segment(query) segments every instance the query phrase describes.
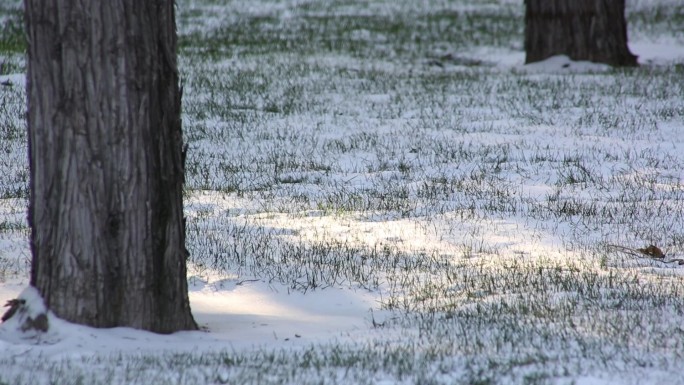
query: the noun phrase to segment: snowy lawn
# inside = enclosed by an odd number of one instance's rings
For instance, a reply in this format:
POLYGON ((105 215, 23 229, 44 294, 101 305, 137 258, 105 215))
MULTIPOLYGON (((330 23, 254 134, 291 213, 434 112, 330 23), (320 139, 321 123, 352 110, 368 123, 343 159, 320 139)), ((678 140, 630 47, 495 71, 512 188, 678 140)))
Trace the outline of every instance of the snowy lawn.
MULTIPOLYGON (((6 325, 0 326, 0 384, 614 384, 684 384, 684 268, 675 260, 684 257, 684 6, 678 0, 628 1, 630 45, 643 66, 621 70, 559 57, 524 67, 522 2, 509 0, 331 1, 264 0, 222 3, 209 0, 180 0, 178 6, 185 137, 188 144, 186 206, 191 306, 202 331, 159 335, 124 328, 97 330, 52 319, 52 332, 24 341, 6 325), (634 250, 653 244, 665 251, 665 259, 655 259, 634 250)), ((27 284, 30 256, 26 216, 27 186, 25 113, 20 1, 7 1, 0 10, 0 303, 17 296, 27 284)))

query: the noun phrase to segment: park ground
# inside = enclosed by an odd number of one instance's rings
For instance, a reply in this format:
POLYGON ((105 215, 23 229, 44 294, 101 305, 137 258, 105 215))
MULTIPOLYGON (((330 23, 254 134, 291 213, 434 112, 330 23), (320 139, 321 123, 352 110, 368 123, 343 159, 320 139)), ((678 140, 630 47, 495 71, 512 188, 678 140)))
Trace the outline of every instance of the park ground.
MULTIPOLYGON (((160 335, 124 328, 97 330, 52 319, 52 331, 28 338, 0 325, 0 384, 684 384, 681 362, 684 355, 684 268, 675 260, 684 257, 684 5, 674 0, 626 2, 630 45, 641 67, 618 69, 556 57, 542 63, 524 66, 522 1, 264 0, 233 2, 182 0, 177 1, 185 141, 188 145, 185 198, 191 307, 202 331, 160 335), (657 260, 636 250, 652 244, 666 253, 657 260)), ((0 245, 0 303, 18 296, 28 283, 30 257, 26 211, 28 191, 25 112, 25 67, 20 0, 0 3, 0 245)))

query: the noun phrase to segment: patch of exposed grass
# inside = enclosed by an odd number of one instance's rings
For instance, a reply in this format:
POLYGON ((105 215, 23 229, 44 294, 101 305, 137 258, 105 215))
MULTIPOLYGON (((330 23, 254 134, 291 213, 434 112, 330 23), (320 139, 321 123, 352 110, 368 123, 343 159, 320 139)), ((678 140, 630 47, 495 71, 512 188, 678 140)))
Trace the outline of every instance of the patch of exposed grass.
MULTIPOLYGON (((17 1, 9 1, 0 5, 0 58, 9 54, 21 54, 25 53, 27 46, 24 30, 23 11, 21 8, 21 2, 17 1)), ((11 73, 9 68, 5 68, 0 75, 7 73, 11 73)))

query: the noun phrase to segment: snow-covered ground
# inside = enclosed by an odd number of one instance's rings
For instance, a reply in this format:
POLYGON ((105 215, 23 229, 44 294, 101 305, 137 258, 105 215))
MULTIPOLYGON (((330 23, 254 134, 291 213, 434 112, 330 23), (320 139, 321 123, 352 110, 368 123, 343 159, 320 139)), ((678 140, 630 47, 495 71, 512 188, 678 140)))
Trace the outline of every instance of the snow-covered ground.
MULTIPOLYGON (((50 315, 51 332, 25 339, 11 323, 0 325, 0 384, 84 383, 193 384, 225 383, 524 384, 684 384, 679 364, 683 356, 684 268, 623 251, 654 244, 664 249, 668 259, 684 258, 684 130, 683 118, 684 8, 675 1, 637 1, 630 3, 630 47, 643 66, 637 69, 618 70, 561 56, 524 67, 520 2, 434 1, 419 2, 255 1, 223 4, 179 0, 180 63, 184 84, 184 127, 188 145, 187 196, 190 302, 201 331, 159 335, 125 328, 95 329, 66 323, 50 315)), ((27 287, 29 251, 27 237, 23 73, 0 75, 0 304, 19 295, 27 287)), ((21 66, 21 58, 0 53, 0 59, 21 66)))

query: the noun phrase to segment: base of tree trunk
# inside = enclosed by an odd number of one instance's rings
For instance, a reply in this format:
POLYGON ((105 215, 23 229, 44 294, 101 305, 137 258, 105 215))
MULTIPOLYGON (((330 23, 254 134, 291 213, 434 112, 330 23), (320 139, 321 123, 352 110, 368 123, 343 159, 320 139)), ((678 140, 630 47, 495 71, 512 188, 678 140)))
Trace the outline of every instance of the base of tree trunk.
POLYGON ((625 0, 526 0, 525 35, 526 63, 541 61, 556 55, 566 55, 575 60, 582 60, 608 64, 614 66, 638 66, 637 57, 630 52, 627 43, 627 30, 624 12, 625 0))

